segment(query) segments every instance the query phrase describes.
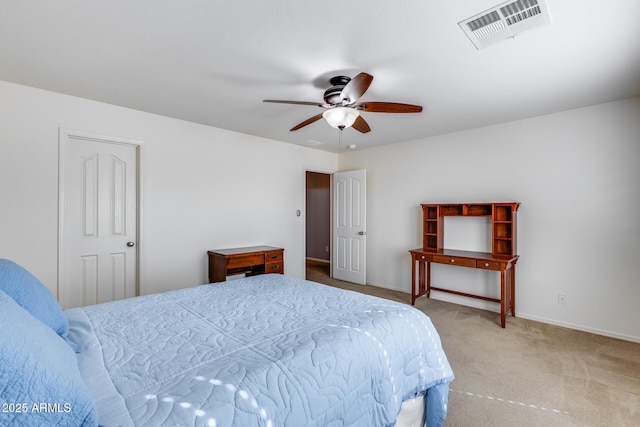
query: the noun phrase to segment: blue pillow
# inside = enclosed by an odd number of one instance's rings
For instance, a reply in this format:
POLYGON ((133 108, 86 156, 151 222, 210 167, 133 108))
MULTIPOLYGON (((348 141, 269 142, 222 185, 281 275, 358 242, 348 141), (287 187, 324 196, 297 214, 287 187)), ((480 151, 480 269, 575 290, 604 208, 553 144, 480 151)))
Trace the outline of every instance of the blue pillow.
POLYGON ((0 416, 0 425, 25 426, 97 426, 97 416, 94 402, 90 393, 82 379, 77 363, 76 355, 63 339, 17 304, 11 297, 0 291, 0 326, 2 330, 0 334, 0 401, 4 404, 0 416))
POLYGON ((14 262, 7 259, 0 259, 0 291, 2 291, 15 300, 18 304, 24 308, 33 316, 48 326, 64 339, 75 350, 77 348, 74 343, 67 339, 67 335, 69 327, 68 321, 62 309, 53 295, 38 279, 25 269, 14 262))

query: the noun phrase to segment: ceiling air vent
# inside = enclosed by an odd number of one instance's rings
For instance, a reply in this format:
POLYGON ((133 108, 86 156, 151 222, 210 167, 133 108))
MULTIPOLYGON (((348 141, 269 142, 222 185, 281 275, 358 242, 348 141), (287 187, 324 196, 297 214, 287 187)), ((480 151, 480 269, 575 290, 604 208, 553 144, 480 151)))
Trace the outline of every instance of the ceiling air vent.
POLYGON ((538 26, 550 23, 550 19, 547 6, 543 0, 516 0, 503 3, 459 23, 459 25, 478 50, 506 39, 511 38, 520 33, 538 26))

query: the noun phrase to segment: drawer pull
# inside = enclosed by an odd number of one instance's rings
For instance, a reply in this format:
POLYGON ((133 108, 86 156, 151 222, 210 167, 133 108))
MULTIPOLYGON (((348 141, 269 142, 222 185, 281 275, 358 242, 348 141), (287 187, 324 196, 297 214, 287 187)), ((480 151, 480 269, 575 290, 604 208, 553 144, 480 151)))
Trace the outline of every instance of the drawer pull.
POLYGON ((485 267, 489 267, 489 263, 487 262, 485 262, 484 265, 485 267))
POLYGON ((455 263, 455 259, 451 259, 450 261, 451 263, 455 263))
POLYGON ((275 270, 279 269, 279 266, 277 265, 275 265, 271 267, 274 271, 275 270))
POLYGON ((271 258, 273 259, 277 259, 278 257, 278 255, 272 255, 271 258))
POLYGON ((425 257, 424 255, 420 257, 422 258, 420 259, 423 259, 424 261, 425 257))

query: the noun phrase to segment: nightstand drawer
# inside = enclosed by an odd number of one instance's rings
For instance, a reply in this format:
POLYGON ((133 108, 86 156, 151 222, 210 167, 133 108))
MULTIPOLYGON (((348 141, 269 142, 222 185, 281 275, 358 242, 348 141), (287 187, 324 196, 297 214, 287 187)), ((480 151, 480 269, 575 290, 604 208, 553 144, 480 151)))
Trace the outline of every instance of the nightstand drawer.
POLYGON ((283 273, 284 266, 284 262, 275 262, 273 263, 266 263, 265 268, 265 272, 266 274, 273 273, 283 273))
POLYGON ((229 269, 241 267, 246 267, 256 265, 260 265, 265 263, 265 258, 264 254, 249 254, 245 255, 240 255, 227 258, 227 268, 229 269))
POLYGON ((477 261, 476 259, 476 267, 478 268, 492 270, 501 270, 500 266, 501 262, 494 261, 482 260, 478 259, 477 261))
POLYGON ((432 257, 432 261, 438 263, 454 265, 469 267, 476 267, 476 260, 467 258, 459 257, 455 256, 441 255, 434 254, 432 257))

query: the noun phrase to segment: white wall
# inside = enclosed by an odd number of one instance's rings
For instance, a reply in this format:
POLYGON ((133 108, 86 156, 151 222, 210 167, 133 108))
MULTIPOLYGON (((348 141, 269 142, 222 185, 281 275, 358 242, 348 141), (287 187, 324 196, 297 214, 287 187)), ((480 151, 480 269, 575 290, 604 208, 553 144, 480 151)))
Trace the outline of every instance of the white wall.
MULTIPOLYGON (((528 318, 640 342, 640 143, 640 97, 566 112, 388 146, 351 152, 340 155, 340 170, 367 169, 368 183, 367 277, 372 284, 410 292, 410 248, 421 247, 421 203, 515 200, 522 203, 518 213, 518 252, 521 257, 517 265, 517 315, 528 318), (567 294, 566 307, 557 303, 559 291, 567 294)), ((498 295, 498 274, 471 269, 433 265, 433 283, 468 291, 498 295)), ((464 223, 445 228, 445 243, 473 251, 479 245, 477 233, 468 230, 476 225, 464 223)), ((497 310, 496 304, 436 292, 434 297, 497 310)))
POLYGON ((269 140, 18 85, 0 81, 0 257, 12 259, 29 269, 56 294, 57 288, 58 187, 58 127, 144 141, 142 274, 141 293, 145 294, 205 283, 207 276, 207 249, 263 244, 285 247, 285 273, 304 278, 304 216, 296 217, 296 210, 305 210, 305 173, 307 169, 331 172, 337 170, 338 155, 317 150, 269 140))

